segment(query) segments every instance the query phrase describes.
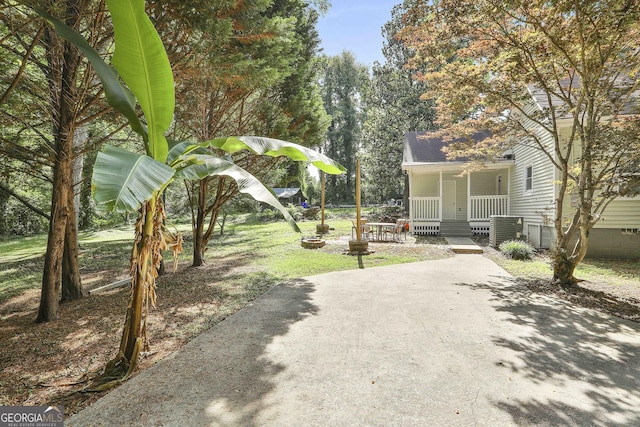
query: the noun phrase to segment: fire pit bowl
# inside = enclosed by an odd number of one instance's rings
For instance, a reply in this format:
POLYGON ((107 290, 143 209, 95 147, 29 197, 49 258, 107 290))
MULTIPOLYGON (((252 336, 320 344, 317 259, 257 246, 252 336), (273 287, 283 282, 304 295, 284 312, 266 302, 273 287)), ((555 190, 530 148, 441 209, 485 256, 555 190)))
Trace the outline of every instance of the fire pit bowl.
POLYGON ((318 238, 303 238, 301 241, 301 246, 306 249, 315 249, 323 247, 326 244, 325 240, 318 238))

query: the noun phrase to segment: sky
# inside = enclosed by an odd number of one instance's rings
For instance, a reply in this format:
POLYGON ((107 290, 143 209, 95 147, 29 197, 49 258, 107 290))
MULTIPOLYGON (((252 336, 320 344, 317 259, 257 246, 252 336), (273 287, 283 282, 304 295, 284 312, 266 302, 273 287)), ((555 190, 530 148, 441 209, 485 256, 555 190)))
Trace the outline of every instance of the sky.
POLYGON ((401 0, 330 0, 332 5, 325 17, 320 17, 317 27, 321 41, 322 53, 331 56, 340 55, 343 50, 351 51, 355 55, 357 62, 370 66, 375 61, 384 62, 382 51, 383 38, 381 34, 381 27, 390 20, 393 6, 402 2, 401 0))

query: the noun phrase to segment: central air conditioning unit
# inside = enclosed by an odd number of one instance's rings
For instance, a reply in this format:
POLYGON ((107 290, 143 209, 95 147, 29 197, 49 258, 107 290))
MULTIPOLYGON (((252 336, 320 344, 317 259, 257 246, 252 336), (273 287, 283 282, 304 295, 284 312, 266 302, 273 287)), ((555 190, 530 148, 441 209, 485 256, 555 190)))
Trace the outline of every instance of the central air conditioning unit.
POLYGON ((522 239, 523 225, 523 217, 503 215, 492 215, 490 219, 490 245, 493 247, 498 247, 503 242, 509 240, 518 240, 522 239))

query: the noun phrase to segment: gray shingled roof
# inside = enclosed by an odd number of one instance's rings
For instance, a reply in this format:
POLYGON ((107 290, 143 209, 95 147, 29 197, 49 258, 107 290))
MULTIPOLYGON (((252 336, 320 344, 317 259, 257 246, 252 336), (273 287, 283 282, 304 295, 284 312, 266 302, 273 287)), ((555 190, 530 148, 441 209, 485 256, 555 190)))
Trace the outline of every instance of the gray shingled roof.
MULTIPOLYGON (((453 142, 457 142, 462 140, 461 138, 446 142, 440 137, 435 136, 429 132, 409 132, 405 134, 405 140, 403 146, 403 163, 450 163, 467 162, 469 158, 458 158, 455 160, 448 160, 442 149, 453 142)), ((473 138, 478 141, 487 137, 490 131, 482 131, 475 134, 473 138)))
MULTIPOLYGON (((546 110, 550 108, 549 98, 544 90, 530 85, 529 90, 535 101, 541 109, 546 110)), ((625 104, 619 112, 624 115, 637 114, 640 112, 638 105, 638 99, 640 96, 640 91, 635 91, 630 98, 625 104)), ((572 82, 567 78, 560 81, 560 84, 568 88, 570 82, 573 88, 579 88, 579 80, 575 78, 572 82)), ((554 95, 551 95, 551 104, 556 107, 561 107, 564 103, 560 98, 554 95)), ((619 78, 620 85, 625 85, 629 87, 633 85, 633 81, 627 78, 619 78)), ((566 118, 571 116, 567 113, 561 117, 566 118)))

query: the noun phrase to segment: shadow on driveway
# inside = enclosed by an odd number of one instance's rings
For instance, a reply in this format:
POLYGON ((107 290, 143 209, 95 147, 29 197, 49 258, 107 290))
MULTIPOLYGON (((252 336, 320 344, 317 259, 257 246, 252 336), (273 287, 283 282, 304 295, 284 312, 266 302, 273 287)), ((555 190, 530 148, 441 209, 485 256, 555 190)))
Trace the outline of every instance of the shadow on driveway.
POLYGON ((255 426, 254 417, 264 409, 264 398, 274 387, 271 379, 283 370, 282 366, 263 357, 266 348, 276 337, 285 335, 293 324, 317 313, 317 309, 310 301, 310 294, 315 290, 306 280, 297 280, 279 285, 261 297, 259 307, 252 304, 224 321, 208 332, 204 333, 177 352, 127 382, 126 387, 119 387, 66 422, 66 426, 125 426, 184 425, 255 426))
POLYGON ((72 418, 66 425, 75 426, 291 426, 503 426, 507 425, 564 426, 640 425, 640 359, 640 325, 569 304, 557 298, 533 293, 483 255, 457 255, 448 259, 329 273, 279 285, 248 306, 72 418))
POLYGON ((498 312, 504 314, 504 320, 520 327, 525 333, 518 336, 507 336, 497 333, 490 338, 497 346, 510 350, 508 358, 498 361, 497 365, 510 371, 513 375, 550 388, 550 393, 522 402, 506 399, 493 402, 496 407, 508 413, 516 425, 618 425, 623 426, 640 425, 640 347, 638 338, 639 324, 588 309, 574 306, 553 296, 540 295, 532 292, 522 284, 513 280, 509 282, 494 282, 474 284, 456 284, 473 289, 490 291, 491 303, 498 312), (568 390, 575 396, 563 396, 568 390))

